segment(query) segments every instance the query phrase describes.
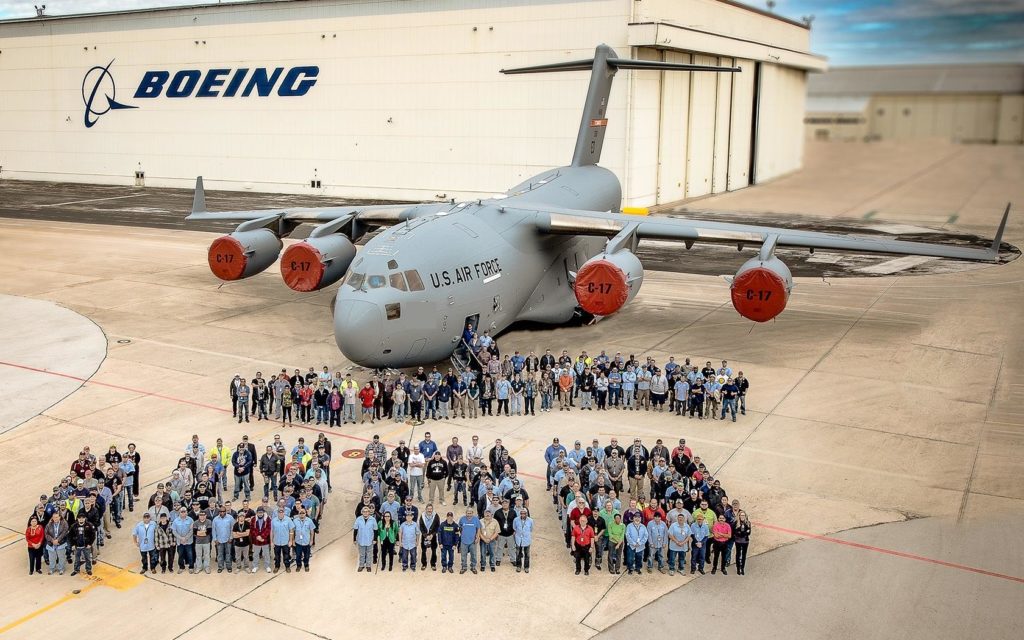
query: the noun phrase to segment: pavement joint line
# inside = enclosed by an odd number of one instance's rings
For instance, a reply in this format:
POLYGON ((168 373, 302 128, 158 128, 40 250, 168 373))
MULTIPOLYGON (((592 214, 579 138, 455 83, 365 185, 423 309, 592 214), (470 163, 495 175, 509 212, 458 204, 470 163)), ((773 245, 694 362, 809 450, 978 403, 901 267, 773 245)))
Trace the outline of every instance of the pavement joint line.
MULTIPOLYGON (((965 486, 957 518, 958 523, 962 522, 969 500, 977 467, 977 463, 980 456, 980 451, 986 430, 984 425, 978 432, 971 469, 967 482, 965 486)), ((989 400, 986 407, 983 425, 987 422, 993 405, 996 400, 996 396, 1004 366, 1005 356, 1000 356, 995 380, 991 388, 989 400)))
POLYGON ((141 193, 137 194, 131 194, 125 195, 91 199, 67 202, 36 205, 37 208, 49 208, 77 204, 123 199, 130 198, 134 198, 146 195, 145 193, 141 193))
POLYGON ((961 564, 902 551, 884 548, 842 539, 828 535, 811 533, 759 522, 753 522, 756 526, 801 537, 847 546, 855 548, 941 566, 1024 584, 1024 577, 1009 575, 961 564))
POLYGON ((825 361, 850 333, 862 318, 867 315, 870 311, 885 295, 892 287, 899 278, 895 278, 889 284, 880 291, 872 301, 835 341, 830 348, 826 350, 812 366, 804 371, 803 375, 794 383, 780 400, 766 413, 762 419, 747 435, 730 454, 716 469, 713 475, 717 477, 723 468, 750 439, 758 429, 793 393, 821 363, 825 361))

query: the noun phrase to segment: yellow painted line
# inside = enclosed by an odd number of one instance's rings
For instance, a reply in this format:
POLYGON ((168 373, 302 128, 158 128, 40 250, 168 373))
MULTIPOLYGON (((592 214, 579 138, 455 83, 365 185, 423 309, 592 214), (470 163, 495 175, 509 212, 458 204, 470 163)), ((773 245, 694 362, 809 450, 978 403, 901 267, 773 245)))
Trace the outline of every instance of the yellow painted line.
POLYGON ((403 422, 399 427, 381 436, 381 441, 385 442, 394 436, 406 433, 406 432, 411 430, 411 424, 403 422))
POLYGON ((518 448, 514 451, 510 453, 510 457, 513 457, 530 446, 534 442, 531 440, 527 440, 522 446, 518 448))
POLYGON ((8 534, 8 535, 1 538, 0 539, 0 543, 3 543, 17 538, 23 536, 23 534, 15 533, 11 533, 13 534, 8 534))
POLYGON ((135 587, 144 582, 146 578, 131 571, 138 563, 131 564, 122 569, 105 563, 95 563, 93 567, 93 576, 88 576, 81 572, 78 577, 89 583, 75 593, 71 593, 48 604, 0 628, 0 635, 25 623, 71 600, 82 596, 97 586, 109 587, 119 591, 124 591, 135 587))
POLYGON ((94 582, 82 588, 78 593, 69 594, 34 611, 0 628, 0 634, 3 634, 10 630, 15 628, 71 600, 81 596, 93 588, 99 585, 99 582, 94 582))

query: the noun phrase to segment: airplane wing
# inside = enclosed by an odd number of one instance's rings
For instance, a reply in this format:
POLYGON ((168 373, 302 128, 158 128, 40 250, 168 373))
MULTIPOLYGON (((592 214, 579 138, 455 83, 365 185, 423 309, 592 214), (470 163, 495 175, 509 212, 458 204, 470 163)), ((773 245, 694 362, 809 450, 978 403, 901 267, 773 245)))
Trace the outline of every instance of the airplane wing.
POLYGON ((917 255, 979 261, 998 261, 999 249, 1010 209, 1008 204, 991 245, 986 249, 939 244, 892 240, 887 238, 828 233, 671 217, 640 217, 617 213, 549 208, 536 210, 518 207, 522 211, 535 213, 535 225, 540 232, 550 234, 604 236, 610 239, 619 238, 653 239, 683 242, 689 249, 694 242, 736 245, 741 248, 746 245, 785 247, 902 255, 917 255))
POLYGON ((205 195, 202 176, 197 177, 192 210, 186 221, 237 221, 243 223, 241 230, 266 226, 273 223, 284 226, 305 223, 324 223, 340 221, 344 218, 348 221, 356 221, 364 227, 376 227, 392 225, 405 220, 412 215, 405 212, 413 206, 409 204, 387 205, 347 206, 313 208, 301 207, 291 208, 210 212, 206 210, 205 195))

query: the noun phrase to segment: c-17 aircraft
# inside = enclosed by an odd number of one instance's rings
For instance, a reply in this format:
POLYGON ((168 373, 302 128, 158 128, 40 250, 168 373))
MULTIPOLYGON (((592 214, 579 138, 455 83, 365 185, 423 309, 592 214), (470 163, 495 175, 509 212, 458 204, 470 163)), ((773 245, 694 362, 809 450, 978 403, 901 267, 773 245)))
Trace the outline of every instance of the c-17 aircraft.
POLYGON ((334 331, 338 348, 355 364, 375 368, 399 368, 444 360, 459 347, 467 323, 496 335, 517 321, 561 324, 580 317, 603 317, 613 314, 635 297, 643 282, 644 268, 635 253, 639 241, 647 239, 678 241, 688 249, 695 243, 724 243, 758 251, 740 266, 730 285, 732 302, 739 315, 763 323, 783 312, 793 285, 790 269, 774 254, 777 247, 790 247, 996 261, 1009 210, 1008 206, 989 249, 981 249, 678 218, 640 217, 619 212, 622 190, 614 173, 598 165, 608 122, 607 109, 613 77, 619 69, 740 73, 740 68, 668 63, 620 58, 608 45, 598 45, 592 59, 504 70, 505 74, 591 70, 590 81, 571 165, 542 172, 497 197, 454 203, 206 212, 202 178, 198 178, 190 220, 241 220, 237 230, 212 242, 208 255, 210 269, 221 280, 238 280, 264 271, 278 259, 284 238, 301 223, 319 223, 306 240, 287 247, 279 263, 285 284, 297 291, 317 291, 342 280, 334 305, 334 331), (372 228, 385 228, 357 251, 354 243, 372 228))

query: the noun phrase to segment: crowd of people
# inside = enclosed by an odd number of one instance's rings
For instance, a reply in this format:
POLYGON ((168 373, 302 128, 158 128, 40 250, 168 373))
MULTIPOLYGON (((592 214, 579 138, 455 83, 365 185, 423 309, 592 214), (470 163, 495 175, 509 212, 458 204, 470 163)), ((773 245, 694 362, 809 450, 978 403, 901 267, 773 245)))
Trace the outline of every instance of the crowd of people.
POLYGON ((63 575, 73 556, 72 576, 83 570, 90 576, 102 546, 138 506, 142 514, 131 529, 132 541, 140 553, 141 573, 166 573, 211 573, 215 564, 218 572, 257 572, 262 561, 266 572, 309 570, 311 555, 330 491, 331 442, 322 432, 314 443, 308 445, 302 437, 290 451, 277 434, 261 456, 246 435, 235 447, 227 447, 220 437, 209 450, 194 434, 167 480, 157 484, 154 492, 140 496, 139 470, 141 457, 133 443, 122 453, 114 443, 102 457, 95 456, 86 445, 48 497, 43 493, 29 518, 25 534, 28 549, 30 574, 41 573, 45 554, 48 573, 63 575), (262 498, 256 483, 256 472, 262 482, 262 498))
POLYGON ((358 550, 358 572, 394 571, 396 551, 402 571, 436 570, 440 563, 442 573, 455 573, 456 554, 459 558, 459 573, 496 572, 507 556, 509 566, 517 572, 530 572, 534 522, 530 514, 530 497, 517 470, 517 463, 499 438, 486 453, 475 434, 466 448, 454 436, 447 445, 439 445, 427 431, 420 442, 409 448, 403 439, 390 452, 377 434, 366 447, 361 472, 363 489, 361 501, 356 505, 352 541, 358 550), (447 499, 451 504, 442 516, 447 499))
POLYGON ((549 349, 540 357, 533 352, 499 355, 496 343, 485 333, 483 338, 474 337, 465 343, 466 365, 459 370, 418 367, 414 373, 378 372, 363 382, 325 366, 318 373, 313 366, 304 374, 297 368, 291 375, 285 370, 267 380, 260 371, 249 381, 237 373, 228 386, 233 415, 239 421, 275 419, 288 426, 294 423, 334 426, 387 420, 420 424, 427 420, 491 416, 536 415, 536 411, 611 410, 667 412, 679 416, 736 421, 738 414, 745 415, 749 382, 741 370, 735 372, 724 359, 716 369, 709 360, 701 368, 686 358, 678 364, 673 356, 660 366, 652 357, 608 355, 603 351, 592 357, 585 350, 574 358, 564 349, 557 358, 549 349))
POLYGON ((744 575, 752 526, 738 499, 731 500, 718 479, 713 478, 699 456, 695 456, 682 437, 671 452, 659 437, 649 450, 638 437, 625 449, 614 438, 603 448, 596 438, 586 448, 577 440, 569 451, 555 438, 545 451, 547 482, 556 514, 560 518, 566 546, 575 560, 575 573, 589 575, 592 564, 599 571, 605 561, 609 573, 620 574, 624 561, 628 575, 640 575, 645 567, 650 574, 655 566, 662 573, 686 575, 688 554, 690 573, 705 574, 705 563, 711 564, 711 573, 727 574, 735 553, 736 574, 744 575))

